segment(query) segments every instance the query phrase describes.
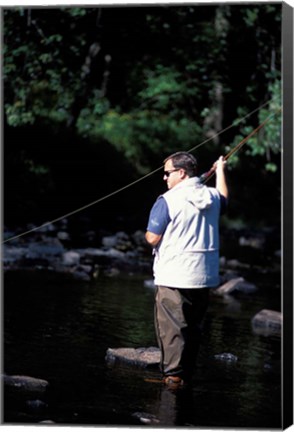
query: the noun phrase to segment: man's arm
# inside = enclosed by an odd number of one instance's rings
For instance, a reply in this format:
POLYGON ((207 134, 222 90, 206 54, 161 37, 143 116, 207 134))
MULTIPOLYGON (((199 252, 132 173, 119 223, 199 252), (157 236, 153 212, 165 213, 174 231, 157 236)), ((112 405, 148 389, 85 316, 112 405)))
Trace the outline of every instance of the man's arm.
POLYGON ((220 157, 216 162, 216 188, 219 192, 224 198, 228 199, 229 193, 226 180, 225 173, 225 168, 226 162, 223 157, 224 156, 220 156, 220 157))
POLYGON ((153 233, 149 231, 146 231, 145 236, 146 241, 152 246, 155 247, 160 241, 162 237, 162 235, 160 235, 153 233))
POLYGON ((151 210, 148 223, 147 229, 145 235, 145 239, 150 245, 154 247, 159 244, 160 241, 170 220, 168 209, 166 202, 163 197, 160 197, 155 203, 151 210))

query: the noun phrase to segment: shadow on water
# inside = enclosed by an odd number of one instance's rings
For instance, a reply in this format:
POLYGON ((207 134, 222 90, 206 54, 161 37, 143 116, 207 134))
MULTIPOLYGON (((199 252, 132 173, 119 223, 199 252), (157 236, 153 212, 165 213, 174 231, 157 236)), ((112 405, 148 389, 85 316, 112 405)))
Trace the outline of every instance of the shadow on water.
POLYGON ((280 290, 273 286, 265 274, 258 282, 258 290, 253 293, 222 297, 212 295, 203 330, 203 343, 192 387, 174 393, 155 382, 145 382, 145 378, 160 378, 158 369, 150 370, 121 365, 107 366, 105 359, 106 350, 110 347, 144 347, 156 345, 153 324, 153 289, 144 286, 144 276, 118 276, 114 278, 102 277, 94 283, 72 283, 56 280, 52 281, 33 273, 30 277, 15 273, 5 275, 4 294, 4 372, 9 375, 25 375, 42 378, 50 383, 47 404, 43 411, 17 411, 10 400, 5 401, 4 423, 33 423, 46 419, 58 424, 125 425, 141 425, 210 427, 281 428, 281 411, 280 337, 257 335, 252 331, 251 318, 263 308, 280 310, 280 290), (226 362, 215 359, 215 354, 231 353, 238 357, 237 362, 226 362))

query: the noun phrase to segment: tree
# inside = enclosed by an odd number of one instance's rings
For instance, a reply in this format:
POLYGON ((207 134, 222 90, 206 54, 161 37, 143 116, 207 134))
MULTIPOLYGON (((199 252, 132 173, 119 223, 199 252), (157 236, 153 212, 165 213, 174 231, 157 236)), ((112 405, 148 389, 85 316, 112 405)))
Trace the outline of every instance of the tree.
MULTIPOLYGON (((215 5, 191 5, 181 6, 168 5, 139 7, 86 8, 80 7, 42 8, 15 7, 4 9, 4 56, 3 67, 4 89, 4 113, 8 130, 46 128, 57 137, 60 147, 65 134, 72 140, 80 140, 98 148, 107 145, 131 165, 135 176, 142 175, 157 167, 165 155, 178 149, 189 150, 204 142, 201 152, 208 164, 239 140, 253 129, 280 104, 281 4, 215 5), (243 118, 247 119, 223 134, 219 134, 224 128, 243 118), (257 111, 248 120, 246 116, 253 110, 257 111), (271 98, 273 103, 264 105, 271 98)), ((243 152, 230 161, 230 167, 237 166, 238 162, 250 157, 252 167, 278 174, 278 155, 280 148, 280 117, 275 116, 261 134, 250 141, 243 152)), ((28 144, 22 149, 22 157, 16 164, 22 164, 23 170, 48 179, 52 170, 52 163, 36 156, 35 151, 28 144)), ((7 159, 12 168, 15 163, 6 145, 7 159)))

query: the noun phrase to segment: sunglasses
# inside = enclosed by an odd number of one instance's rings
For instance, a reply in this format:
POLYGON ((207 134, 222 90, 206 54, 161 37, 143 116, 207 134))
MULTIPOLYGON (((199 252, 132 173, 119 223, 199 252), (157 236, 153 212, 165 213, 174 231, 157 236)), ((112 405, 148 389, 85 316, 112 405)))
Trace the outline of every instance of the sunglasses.
POLYGON ((165 177, 169 177, 171 173, 176 172, 174 171, 179 171, 179 169, 172 169, 174 170, 164 171, 164 175, 165 177))

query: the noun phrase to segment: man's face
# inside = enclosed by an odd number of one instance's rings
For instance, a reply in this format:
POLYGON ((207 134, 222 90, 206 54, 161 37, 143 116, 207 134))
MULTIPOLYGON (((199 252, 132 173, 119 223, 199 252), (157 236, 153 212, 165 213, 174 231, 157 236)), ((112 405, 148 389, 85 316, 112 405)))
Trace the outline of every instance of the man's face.
POLYGON ((164 179, 167 183, 168 190, 169 189, 170 189, 183 180, 183 170, 181 169, 176 169, 173 165, 172 159, 168 159, 170 160, 167 160, 164 166, 164 179))

